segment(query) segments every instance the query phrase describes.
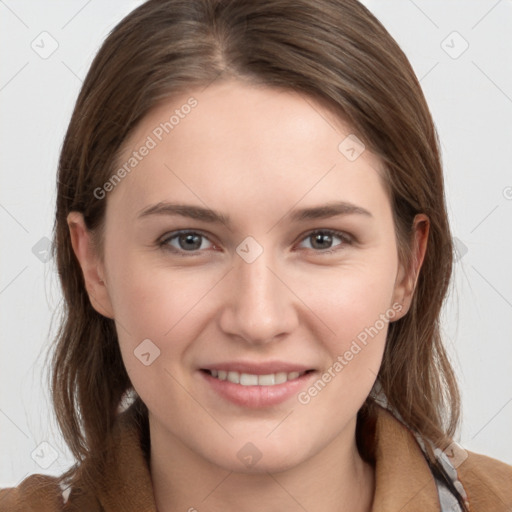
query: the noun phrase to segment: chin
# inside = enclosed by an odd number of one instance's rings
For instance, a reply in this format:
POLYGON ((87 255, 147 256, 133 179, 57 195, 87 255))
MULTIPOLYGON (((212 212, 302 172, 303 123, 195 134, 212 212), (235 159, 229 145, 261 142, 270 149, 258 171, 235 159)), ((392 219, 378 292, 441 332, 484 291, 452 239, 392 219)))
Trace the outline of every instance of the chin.
POLYGON ((309 458, 310 454, 306 452, 306 446, 302 443, 298 445, 302 448, 301 452, 297 451, 296 447, 291 445, 285 446, 282 442, 278 443, 269 443, 269 440, 256 440, 252 442, 247 437, 245 441, 232 440, 229 447, 226 446, 224 450, 220 446, 221 451, 217 450, 207 456, 209 462, 228 471, 247 474, 258 474, 283 472, 299 465, 309 458), (236 445, 236 449, 232 448, 236 445))
POLYGON ((291 469, 299 465, 303 460, 300 456, 299 458, 295 452, 293 460, 284 453, 282 457, 268 454, 266 456, 262 454, 262 458, 252 464, 241 463, 236 456, 235 460, 231 458, 221 461, 217 460, 216 465, 221 467, 226 470, 237 473, 259 475, 257 474, 278 473, 283 472, 291 469))

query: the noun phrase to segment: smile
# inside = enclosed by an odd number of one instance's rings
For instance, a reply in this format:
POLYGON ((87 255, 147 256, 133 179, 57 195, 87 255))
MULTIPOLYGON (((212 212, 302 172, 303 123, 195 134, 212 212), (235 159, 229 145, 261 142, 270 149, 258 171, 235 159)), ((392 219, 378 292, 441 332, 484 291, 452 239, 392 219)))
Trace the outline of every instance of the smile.
POLYGON ((213 377, 222 381, 228 381, 235 384, 239 384, 243 386, 274 386, 298 379, 309 371, 296 372, 298 371, 286 373, 288 372, 280 372, 263 375, 259 375, 234 371, 217 370, 214 369, 210 370, 205 370, 213 377))

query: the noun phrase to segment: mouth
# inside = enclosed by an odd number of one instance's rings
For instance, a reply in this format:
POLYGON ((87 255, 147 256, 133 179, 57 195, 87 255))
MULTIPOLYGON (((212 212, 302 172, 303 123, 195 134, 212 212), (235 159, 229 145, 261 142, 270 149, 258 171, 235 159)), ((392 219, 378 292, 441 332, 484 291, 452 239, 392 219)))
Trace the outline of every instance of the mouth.
POLYGON ((202 377, 201 381, 210 395, 215 400, 219 398, 223 401, 227 401, 238 407, 256 409, 278 406, 294 398, 300 391, 314 380, 318 372, 303 365, 288 363, 280 361, 260 363, 236 361, 238 362, 227 362, 206 368, 201 368, 198 373, 202 377))
POLYGON ((307 374, 314 372, 313 369, 302 371, 280 372, 264 374, 258 374, 216 369, 202 369, 201 371, 220 381, 226 381, 243 386, 274 386, 297 380, 307 374))

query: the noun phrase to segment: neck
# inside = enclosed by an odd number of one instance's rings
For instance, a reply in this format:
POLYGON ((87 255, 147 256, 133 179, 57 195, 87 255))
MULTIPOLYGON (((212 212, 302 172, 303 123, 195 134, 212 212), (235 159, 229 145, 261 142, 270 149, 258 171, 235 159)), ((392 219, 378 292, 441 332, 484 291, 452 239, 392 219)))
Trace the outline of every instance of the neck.
POLYGON ((150 415, 151 456, 150 465, 154 494, 158 512, 169 512, 173 510, 196 511, 222 510, 228 512, 243 510, 247 512, 259 512, 263 510, 284 512, 300 510, 330 512, 350 511, 355 512, 370 512, 375 488, 373 467, 365 462, 358 453, 355 441, 355 420, 330 443, 320 451, 297 466, 278 472, 264 472, 239 473, 223 469, 188 449, 150 415))

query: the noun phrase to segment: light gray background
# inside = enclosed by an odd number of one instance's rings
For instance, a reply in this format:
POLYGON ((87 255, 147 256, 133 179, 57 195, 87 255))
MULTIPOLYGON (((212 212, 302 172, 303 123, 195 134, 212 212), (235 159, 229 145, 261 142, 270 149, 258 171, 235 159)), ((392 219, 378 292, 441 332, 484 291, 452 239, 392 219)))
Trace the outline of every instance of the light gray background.
MULTIPOLYGON (((365 4, 375 13, 403 48, 421 81, 441 139, 450 218, 458 249, 458 260, 450 299, 444 315, 444 334, 460 380, 463 397, 463 422, 458 438, 464 447, 512 463, 511 427, 512 423, 512 123, 512 0, 364 0, 365 4)), ((43 364, 48 344, 55 334, 56 322, 51 323, 52 313, 59 305, 61 299, 53 260, 45 262, 45 237, 50 238, 53 221, 57 160, 69 118, 82 81, 99 46, 114 25, 141 2, 122 0, 80 0, 56 1, 0 0, 0 173, 1 270, 0 283, 1 346, 0 367, 0 487, 16 485, 31 473, 61 474, 72 461, 55 425, 44 380, 43 364), (59 47, 50 55, 44 55, 57 43, 59 47)))

